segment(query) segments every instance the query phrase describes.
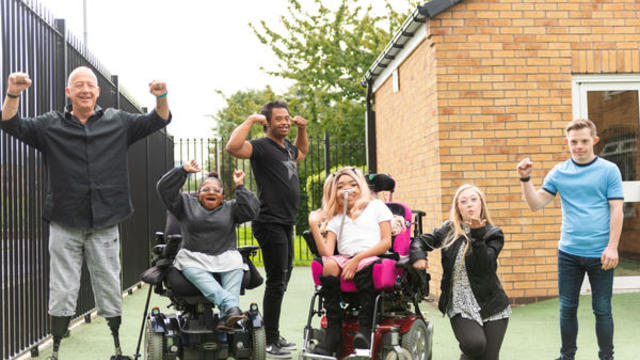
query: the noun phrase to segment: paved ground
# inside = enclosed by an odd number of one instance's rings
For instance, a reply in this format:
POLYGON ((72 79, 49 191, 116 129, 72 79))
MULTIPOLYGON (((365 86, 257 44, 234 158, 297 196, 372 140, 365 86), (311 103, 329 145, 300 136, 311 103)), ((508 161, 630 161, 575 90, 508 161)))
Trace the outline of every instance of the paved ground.
MULTIPOLYGON (((556 359, 560 345, 558 322, 558 300, 554 299, 530 305, 514 308, 501 353, 501 358, 507 360, 525 360, 556 359)), ((73 329, 70 338, 64 339, 61 354, 61 360, 107 360, 112 350, 112 341, 105 321, 101 318, 97 318, 90 324, 84 324, 73 329)), ((614 308, 616 359, 638 359, 638 329, 640 329, 640 293, 614 294, 614 308)), ((289 290, 285 298, 281 330, 286 338, 300 345, 302 341, 302 329, 304 325, 313 288, 309 268, 297 267, 294 271, 289 290)), ((122 341, 125 352, 130 355, 134 353, 148 288, 144 287, 125 298, 122 333, 122 341)), ((448 321, 431 305, 423 303, 422 308, 426 316, 434 325, 434 360, 458 360, 459 351, 448 321)), ((597 346, 594 329, 594 321, 590 306, 590 296, 582 296, 579 314, 580 327, 577 360, 591 360, 597 358, 597 346)), ((261 303, 264 285, 249 292, 242 300, 243 309, 247 307, 250 301, 261 303)), ((172 309, 166 309, 166 299, 153 295, 151 303, 160 307, 162 311, 172 312, 172 309)), ((50 352, 50 347, 42 350, 40 359, 44 359, 50 352)))

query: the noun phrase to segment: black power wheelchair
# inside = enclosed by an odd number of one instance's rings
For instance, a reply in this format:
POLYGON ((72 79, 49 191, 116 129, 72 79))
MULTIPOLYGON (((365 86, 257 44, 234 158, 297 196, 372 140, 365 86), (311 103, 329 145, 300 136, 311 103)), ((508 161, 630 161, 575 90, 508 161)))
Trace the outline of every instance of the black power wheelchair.
MULTIPOLYGON (((216 328, 221 319, 213 304, 172 265, 182 240, 181 235, 166 235, 156 232, 156 244, 153 251, 152 267, 143 273, 142 277, 150 286, 143 317, 143 321, 135 357, 139 357, 140 344, 144 332, 144 344, 143 359, 148 360, 191 360, 226 359, 230 357, 238 359, 264 360, 266 353, 266 338, 262 318, 256 303, 251 304, 243 319, 238 321, 237 327, 230 331, 221 331, 216 328), (165 314, 155 307, 147 314, 152 288, 155 293, 169 298, 176 313, 165 314)), ((254 266, 250 264, 250 271, 245 271, 241 294, 247 289, 257 287, 262 283, 262 279, 254 266)), ((246 246, 238 248, 246 264, 252 263, 250 258, 257 253, 258 246, 246 246)))

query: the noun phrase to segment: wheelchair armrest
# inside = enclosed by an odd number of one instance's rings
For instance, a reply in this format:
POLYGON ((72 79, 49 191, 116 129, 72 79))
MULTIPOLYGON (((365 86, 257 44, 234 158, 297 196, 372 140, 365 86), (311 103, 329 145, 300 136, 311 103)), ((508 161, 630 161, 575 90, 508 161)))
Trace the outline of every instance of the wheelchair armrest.
POLYGON ((391 259, 396 261, 400 260, 400 257, 398 253, 392 252, 386 252, 378 256, 381 258, 391 259))
POLYGON ((307 245, 307 247, 312 254, 317 257, 320 257, 319 252, 315 243, 315 240, 310 230, 305 230, 302 234, 304 240, 307 245))
POLYGON ((410 261, 409 258, 404 258, 406 259, 401 259, 396 262, 395 267, 400 268, 407 269, 411 267, 410 261))
POLYGON ((256 255, 257 250, 261 247, 254 245, 245 245, 247 246, 242 246, 237 248, 237 249, 241 254, 243 257, 256 255))

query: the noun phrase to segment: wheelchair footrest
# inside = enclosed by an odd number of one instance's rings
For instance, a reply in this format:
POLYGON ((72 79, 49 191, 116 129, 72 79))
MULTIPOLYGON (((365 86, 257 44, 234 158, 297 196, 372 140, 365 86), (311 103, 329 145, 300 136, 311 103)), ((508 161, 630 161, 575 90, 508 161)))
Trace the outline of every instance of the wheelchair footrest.
POLYGON ((299 354, 298 359, 301 360, 337 360, 337 358, 330 356, 312 353, 313 352, 308 352, 304 350, 302 350, 299 354))
POLYGON ((362 349, 356 348, 353 353, 345 357, 344 360, 367 360, 371 359, 371 353, 370 349, 362 349))

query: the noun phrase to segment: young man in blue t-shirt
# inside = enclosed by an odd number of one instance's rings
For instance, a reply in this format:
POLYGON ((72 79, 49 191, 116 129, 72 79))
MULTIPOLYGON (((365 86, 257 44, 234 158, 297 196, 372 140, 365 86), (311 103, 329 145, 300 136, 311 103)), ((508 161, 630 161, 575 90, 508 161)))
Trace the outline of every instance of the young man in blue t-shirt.
POLYGON ((578 323, 576 315, 581 286, 585 273, 588 275, 592 291, 592 305, 596 320, 596 332, 599 348, 599 360, 613 360, 613 322, 611 310, 612 289, 614 269, 618 264, 618 246, 623 220, 623 194, 621 173, 616 165, 594 154, 594 146, 599 140, 596 134, 596 126, 588 119, 578 119, 570 122, 566 128, 566 141, 572 158, 556 165, 546 176, 541 188, 537 191, 530 180, 533 164, 529 158, 522 159, 517 167, 525 200, 532 211, 538 210, 549 204, 558 192, 562 201, 562 227, 558 258, 558 282, 560 306, 561 354, 560 360, 573 360, 577 349, 576 340, 578 329, 578 323))

